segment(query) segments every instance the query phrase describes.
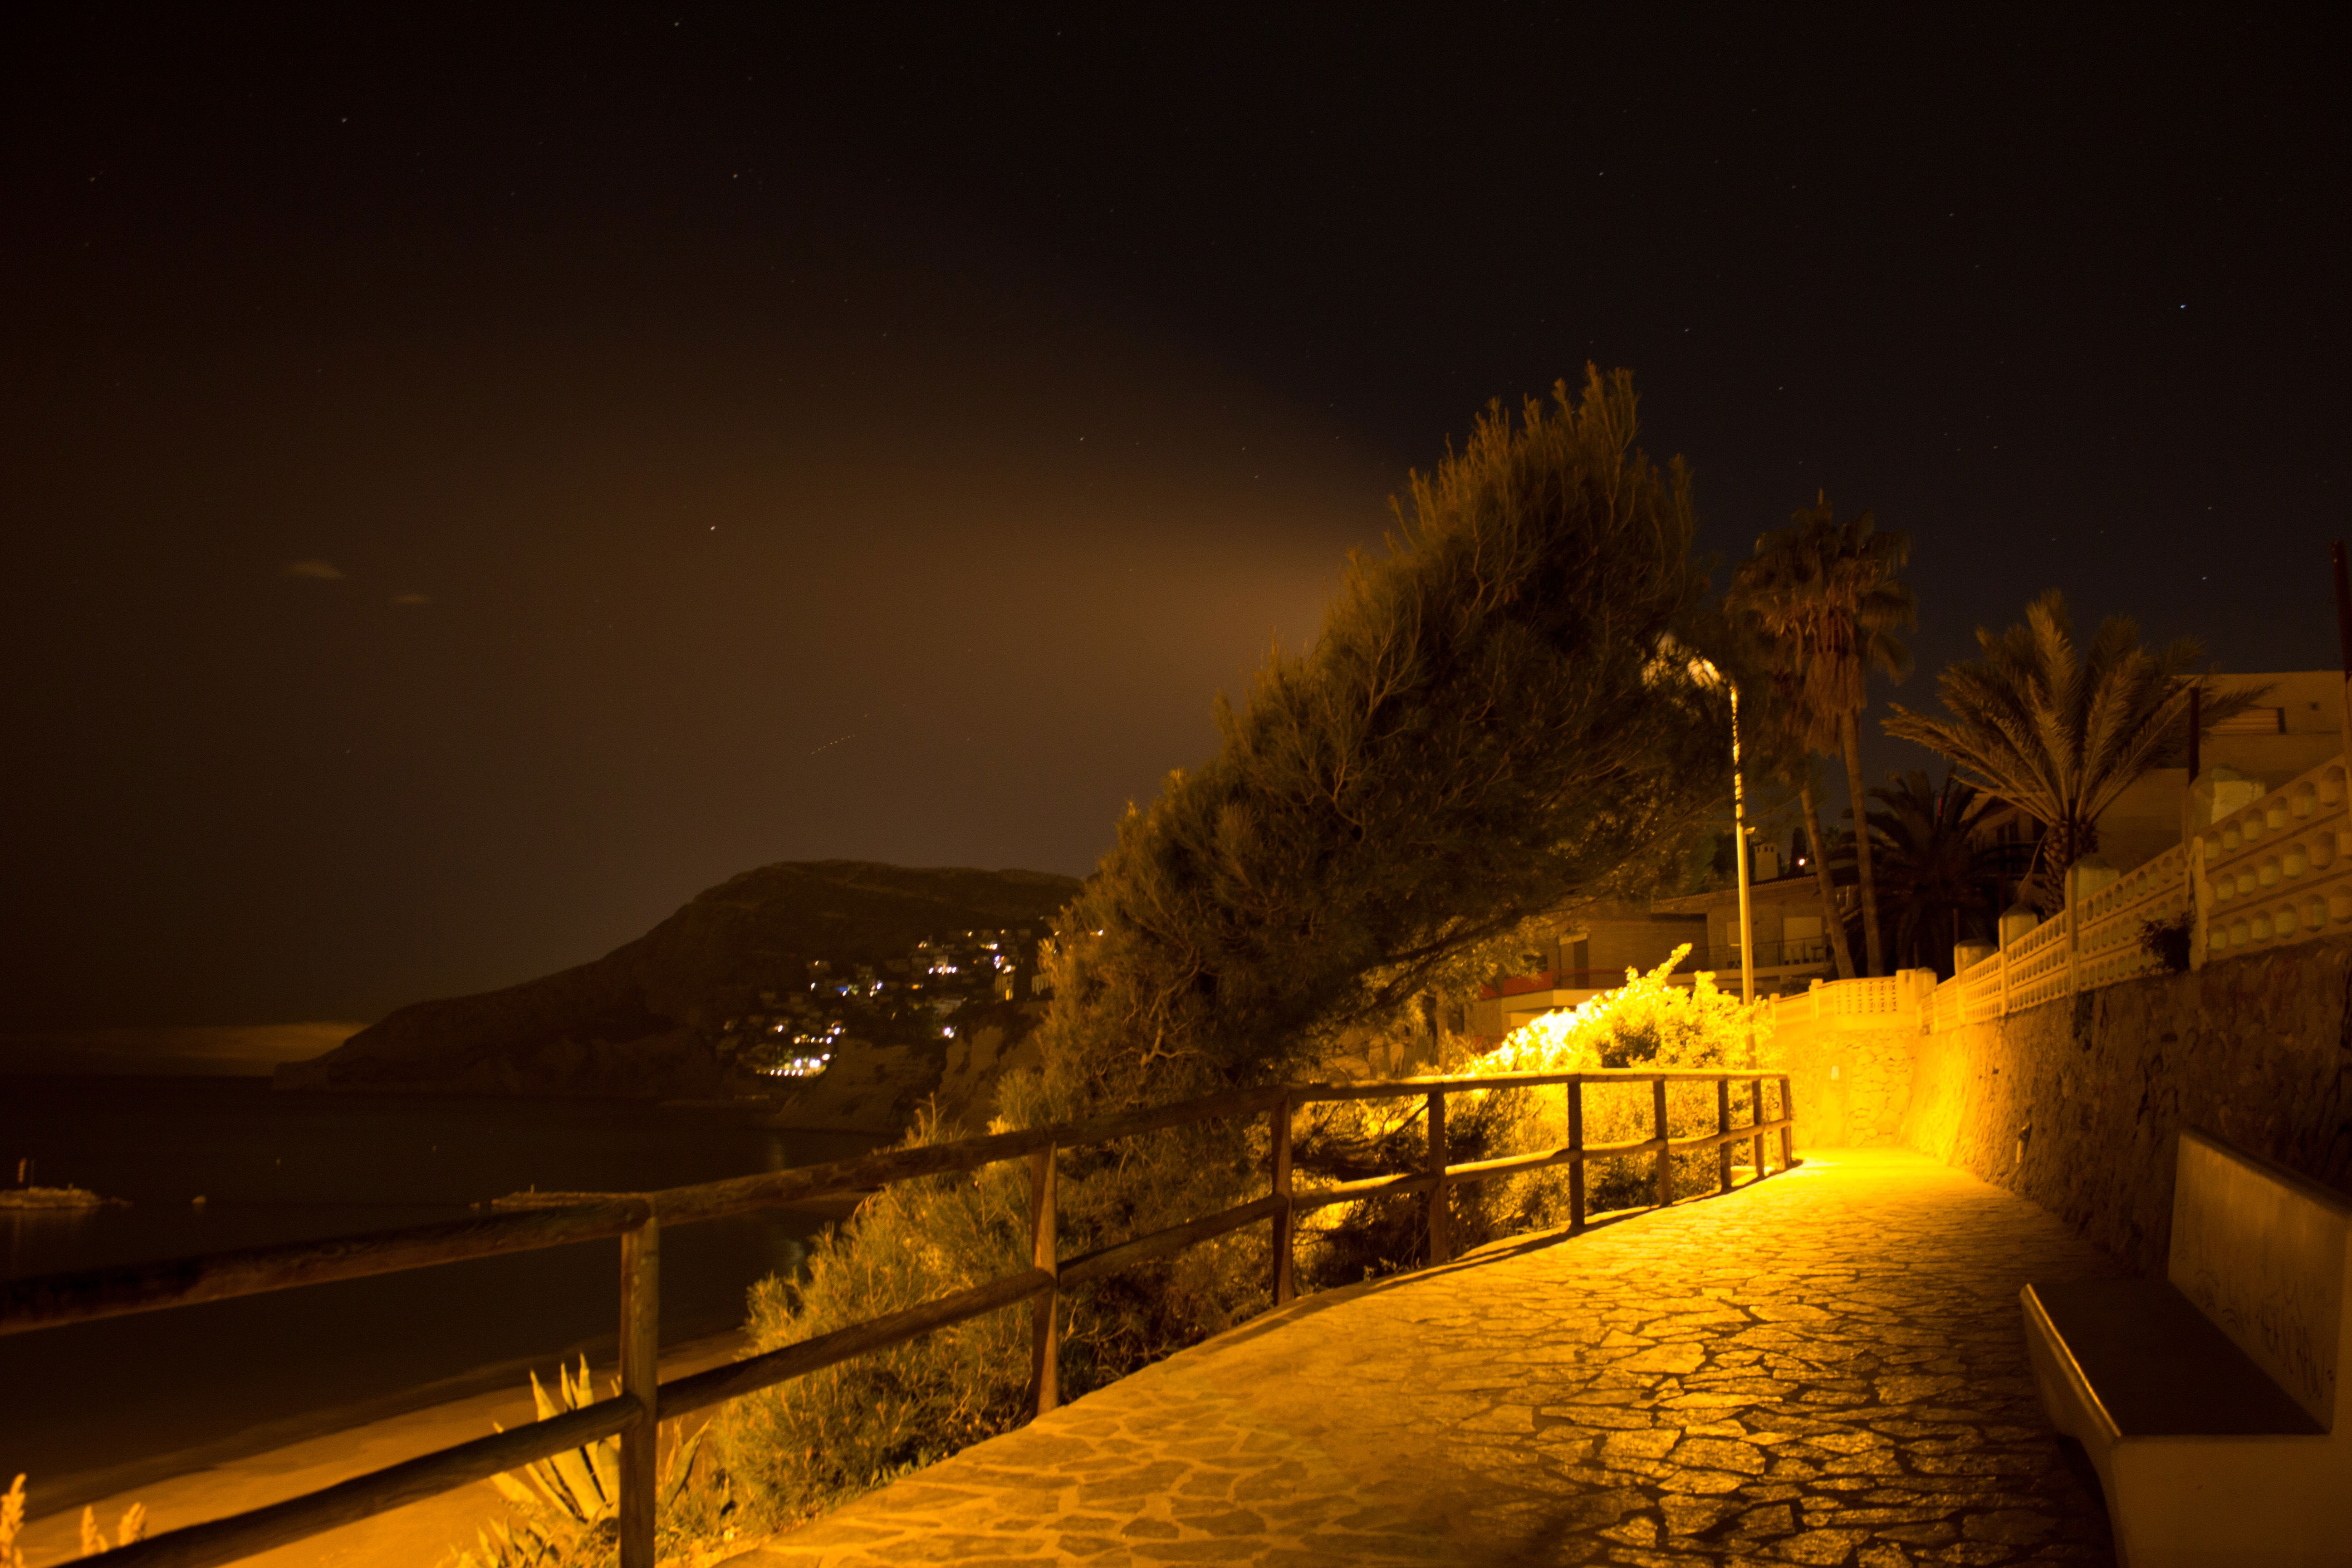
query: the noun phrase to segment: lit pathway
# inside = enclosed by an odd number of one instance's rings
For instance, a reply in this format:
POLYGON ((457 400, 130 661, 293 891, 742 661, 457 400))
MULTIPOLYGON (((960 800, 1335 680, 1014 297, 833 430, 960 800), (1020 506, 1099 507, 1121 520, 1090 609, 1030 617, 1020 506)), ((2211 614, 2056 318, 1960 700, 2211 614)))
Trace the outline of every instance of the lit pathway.
POLYGON ((1907 1152, 1827 1152, 1751 1189, 1604 1226, 1575 1239, 1499 1244, 1454 1266, 1314 1297, 1186 1352, 732 1560, 731 1568, 871 1568, 915 1563, 2110 1563, 2113 1556, 2096 1493, 2066 1468, 2038 1409, 2025 1360, 2017 1293, 2026 1280, 2115 1275, 2117 1267, 2035 1206, 1907 1152))

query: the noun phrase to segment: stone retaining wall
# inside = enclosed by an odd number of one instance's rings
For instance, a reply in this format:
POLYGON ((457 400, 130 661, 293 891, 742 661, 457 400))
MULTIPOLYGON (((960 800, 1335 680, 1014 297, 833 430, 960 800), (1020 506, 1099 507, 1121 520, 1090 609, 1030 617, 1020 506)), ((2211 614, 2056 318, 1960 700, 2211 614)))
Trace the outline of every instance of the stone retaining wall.
POLYGON ((2177 1131, 2194 1125, 2329 1185, 2352 1193, 2352 939, 2334 939, 2211 963, 2198 971, 2125 982, 1990 1022, 1917 1037, 1903 1137, 1916 1148, 2018 1193, 2066 1220, 2146 1274, 2161 1273, 2168 1244, 2177 1131))
POLYGON ((1868 1029, 1809 1025, 1782 1028, 1760 1053, 1766 1066, 1788 1072, 1798 1117, 1797 1140, 1800 1149, 1895 1144, 1905 1140, 1906 1103, 1911 1093, 1919 1034, 1916 1024, 1868 1029))

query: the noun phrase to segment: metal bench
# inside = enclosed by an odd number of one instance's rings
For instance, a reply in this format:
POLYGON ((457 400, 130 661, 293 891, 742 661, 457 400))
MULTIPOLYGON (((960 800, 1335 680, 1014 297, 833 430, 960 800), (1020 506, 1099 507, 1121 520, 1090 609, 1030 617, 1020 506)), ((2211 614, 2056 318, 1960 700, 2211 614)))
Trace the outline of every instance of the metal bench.
POLYGON ((2185 1130, 2180 1136, 2167 1279, 2029 1286, 2021 1291, 2027 1338, 2042 1404, 2055 1426, 2082 1444, 2102 1480, 2122 1568, 2254 1568, 2258 1565, 2352 1565, 2352 1421, 2346 1420, 2337 1373, 2352 1364, 2346 1309, 2352 1306, 2352 1201, 2207 1134, 2185 1130))

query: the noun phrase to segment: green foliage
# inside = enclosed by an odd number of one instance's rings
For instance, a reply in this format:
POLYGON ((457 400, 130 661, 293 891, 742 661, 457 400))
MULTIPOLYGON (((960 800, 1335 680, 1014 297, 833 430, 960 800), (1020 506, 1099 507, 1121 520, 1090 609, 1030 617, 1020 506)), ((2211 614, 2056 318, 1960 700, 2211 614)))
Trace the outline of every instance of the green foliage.
MULTIPOLYGON (((1750 1068, 1758 1065, 1756 1036, 1769 1033, 1769 1008, 1745 1006, 1701 974, 1687 987, 1666 979, 1688 951, 1685 945, 1645 975, 1628 971, 1627 984, 1567 1012, 1546 1015, 1516 1031, 1489 1053, 1447 1064, 1449 1074, 1474 1077, 1621 1068, 1750 1068)), ((1340 1284, 1417 1263, 1424 1248, 1423 1197, 1416 1195, 1331 1205, 1303 1232, 1302 1280, 1316 1287, 1340 1284)), ((1333 1182, 1420 1167, 1427 1147, 1418 1102, 1348 1101, 1317 1108, 1316 1122, 1299 1138, 1299 1164, 1314 1177, 1333 1182)), ((1448 1097, 1447 1144, 1450 1163, 1460 1163, 1563 1146, 1568 1141, 1565 1090, 1548 1089, 1479 1091, 1448 1097)), ((1449 1229, 1458 1247, 1475 1246, 1517 1231, 1563 1225, 1570 1219, 1569 1176, 1557 1170, 1455 1187, 1449 1195, 1449 1229)), ((1586 1143, 1631 1142, 1653 1136, 1654 1103, 1647 1084, 1588 1083, 1583 1089, 1586 1143)), ((1596 1162, 1588 1170, 1588 1206, 1594 1213, 1651 1201, 1655 1190, 1655 1160, 1644 1158, 1596 1162)), ((1669 1126, 1676 1138, 1713 1131, 1717 1111, 1712 1084, 1669 1085, 1669 1126)), ((1677 1155, 1674 1188, 1679 1196, 1714 1189, 1714 1155, 1677 1155)), ((1734 1085, 1736 1120, 1748 1118, 1749 1087, 1734 1085)))
MULTIPOLYGON (((712 1439, 752 1521, 770 1528, 790 1524, 901 1473, 1017 1425, 1025 1410, 1030 1347, 1025 1310, 992 1313, 913 1342, 870 1353, 730 1403, 713 1424, 712 1439)), ((812 1244, 803 1278, 763 1279, 751 1292, 750 1331, 761 1352, 1019 1272, 1029 1264, 1025 1167, 1009 1163, 962 1174, 894 1184, 867 1200, 846 1224, 812 1244)), ((909 1135, 908 1143, 938 1142, 959 1131, 926 1117, 909 1135)))
POLYGON ((2031 814, 2048 828, 2042 843, 2043 902, 2059 897, 2064 870, 2097 847, 2096 820, 2131 784, 2155 767, 2184 722, 2193 692, 2201 691, 2200 721, 2206 726, 2246 710, 2263 691, 2222 693, 2191 668, 2203 655, 2194 639, 2179 639, 2158 650, 2141 645, 2137 622, 2121 615, 2105 617, 2087 648, 2077 648, 2064 597, 2053 588, 2028 605, 2026 623, 1997 634, 1979 628, 1981 658, 1954 662, 1938 675, 1937 690, 1949 717, 1937 719, 1896 706, 1884 726, 1889 734, 1927 746, 1957 765, 1977 787, 2031 814))
POLYGON ((2156 961, 2164 973, 2183 973, 2189 969, 2191 952, 2190 916, 2185 911, 2164 920, 2145 920, 2141 923, 2139 942, 2143 952, 2156 961))
MULTIPOLYGON (((1483 415, 1465 447, 1410 483, 1385 556, 1354 559, 1310 650, 1268 663, 1243 711, 1220 705, 1220 752, 1120 822, 1117 844, 1067 911, 1052 968, 1054 1005, 1037 1037, 1044 1062, 1033 1112, 1056 1120, 1313 1071, 1346 1027, 1406 1014, 1468 952, 1606 885, 1622 867, 1679 848, 1727 787, 1728 698, 1695 677, 1690 650, 1717 634, 1701 615, 1704 584, 1691 563, 1689 485, 1678 464, 1663 473, 1638 451, 1631 378, 1592 373, 1581 391, 1483 415)), ((1068 1169, 1063 1217, 1074 1248, 1103 1245, 1188 1219, 1255 1192, 1259 1145, 1245 1130, 1222 1128, 1164 1139, 1169 1148, 1092 1152, 1068 1169)), ((1238 1241, 1129 1275, 1101 1297, 1100 1372, 1110 1375, 1212 1332, 1255 1304, 1257 1270, 1212 1268, 1238 1241)))
POLYGON ((1733 614, 1748 625, 1763 644, 1773 680, 1770 694, 1808 751, 1832 755, 1843 750, 1843 719, 1867 707, 1867 677, 1874 669, 1900 679, 1911 668, 1911 657, 1895 634, 1916 625, 1916 596, 1896 576, 1907 563, 1910 544, 1905 532, 1878 530, 1867 510, 1841 524, 1824 497, 1815 508, 1796 510, 1790 527, 1759 536, 1753 555, 1739 565, 1727 596, 1733 614))
MULTIPOLYGON (((597 1568, 617 1562, 620 1439, 617 1435, 490 1478, 519 1517, 512 1521, 492 1521, 477 1532, 478 1559, 473 1552, 459 1552, 455 1568, 597 1568)), ((715 1514, 706 1497, 688 1498, 688 1488, 704 1433, 686 1434, 674 1423, 657 1436, 657 1539, 673 1542, 708 1529, 715 1514)), ((530 1381, 537 1419, 544 1421, 594 1402, 589 1365, 583 1354, 577 1376, 559 1364, 559 1390, 551 1396, 533 1373, 530 1381)))
POLYGON ((1700 973, 1688 986, 1670 983, 1667 977, 1691 949, 1685 943, 1646 974, 1628 970, 1626 985, 1603 993, 1571 1010, 1541 1016, 1507 1037, 1500 1047, 1466 1065, 1470 1077, 1508 1072, 1662 1067, 1685 1068, 1739 1068, 1753 1065, 1750 1032, 1768 1027, 1769 1009, 1750 1009, 1717 987, 1710 973, 1700 973))
POLYGON ((1896 967, 1924 967, 1951 973, 1955 920, 1970 931, 1989 931, 1998 910, 1999 879, 1989 852, 1974 837, 1992 803, 1966 783, 1948 774, 1940 785, 1931 785, 1925 772, 1910 769, 1891 787, 1872 788, 1870 795, 1880 806, 1868 812, 1868 824, 1876 846, 1889 904, 1896 915, 1893 948, 1896 967))
POLYGON ((1691 565, 1688 480, 1678 465, 1663 474, 1638 451, 1631 378, 1591 373, 1580 398, 1562 383, 1549 405, 1528 401, 1517 421, 1492 406, 1463 450, 1411 479, 1387 556, 1353 561, 1313 648, 1268 664, 1243 712, 1220 708, 1221 752, 1197 773, 1172 774, 1160 800, 1123 819, 1116 847, 1072 906, 1042 1047, 1054 1109, 1158 1101, 1239 1081, 1276 1079, 1313 1061, 1318 1038, 1338 1023, 1396 1011, 1450 955, 1559 905, 1703 816, 1727 782, 1728 705, 1669 654, 1675 635, 1696 636, 1703 583, 1691 565))

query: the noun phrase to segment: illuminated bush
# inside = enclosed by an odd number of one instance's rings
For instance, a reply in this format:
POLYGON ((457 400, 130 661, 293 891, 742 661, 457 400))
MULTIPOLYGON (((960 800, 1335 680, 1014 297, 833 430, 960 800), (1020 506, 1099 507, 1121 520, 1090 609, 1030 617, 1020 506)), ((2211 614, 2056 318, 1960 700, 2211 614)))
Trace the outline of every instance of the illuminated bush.
MULTIPOLYGON (((1758 1066, 1755 1034, 1769 1028, 1769 1009, 1745 1007, 1702 974, 1688 987, 1666 980, 1688 950, 1684 946, 1656 968, 1570 1011, 1546 1015, 1514 1032, 1491 1052, 1456 1057, 1443 1068, 1448 1075, 1472 1077, 1616 1068, 1743 1068, 1758 1066)), ((1302 1279, 1314 1285, 1339 1285, 1419 1262, 1425 1249, 1425 1196, 1416 1194, 1333 1206, 1303 1235, 1302 1279)), ((1427 1146, 1422 1102, 1349 1101, 1318 1108, 1316 1125, 1300 1139, 1300 1163, 1334 1180, 1420 1167, 1427 1146)), ((1458 1092, 1448 1097, 1447 1155, 1455 1163, 1555 1148, 1569 1142, 1565 1089, 1458 1092)), ((1565 1168, 1457 1186, 1449 1195, 1449 1233, 1457 1250, 1518 1231, 1565 1225, 1570 1219, 1570 1177, 1565 1168)), ((1654 1136, 1653 1089, 1647 1084, 1586 1084, 1582 1089, 1585 1144, 1629 1143, 1654 1136)), ((1654 1155, 1595 1162, 1586 1168, 1589 1215, 1654 1201, 1656 1171, 1654 1155)), ((1716 1090, 1711 1082, 1668 1086, 1669 1129, 1674 1137, 1698 1136, 1717 1129, 1716 1090)), ((1674 1158, 1674 1192, 1678 1197, 1714 1190, 1717 1157, 1709 1151, 1674 1158)), ((1750 1085, 1733 1086, 1734 1125, 1750 1119, 1750 1085)))

